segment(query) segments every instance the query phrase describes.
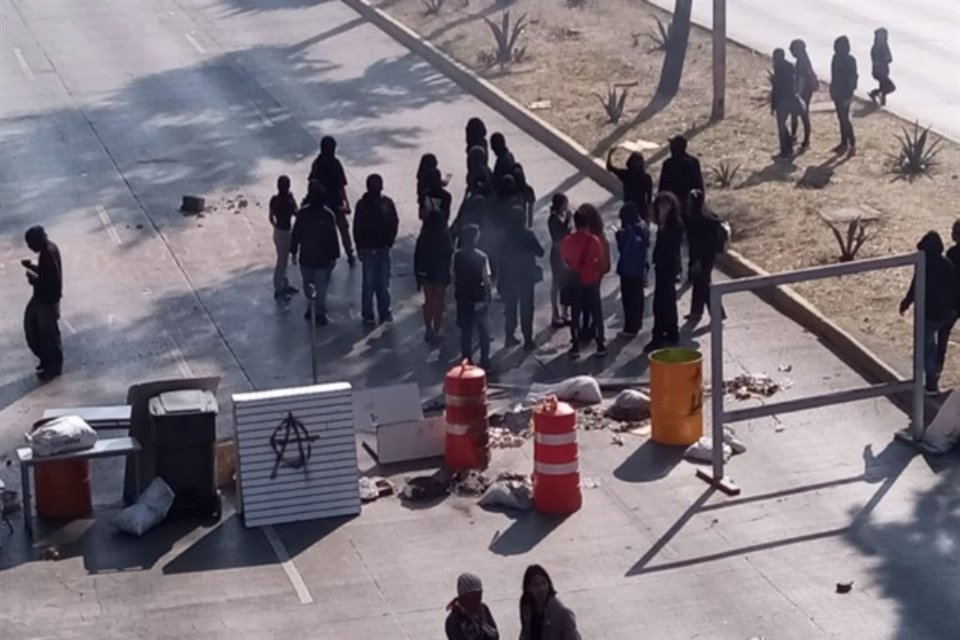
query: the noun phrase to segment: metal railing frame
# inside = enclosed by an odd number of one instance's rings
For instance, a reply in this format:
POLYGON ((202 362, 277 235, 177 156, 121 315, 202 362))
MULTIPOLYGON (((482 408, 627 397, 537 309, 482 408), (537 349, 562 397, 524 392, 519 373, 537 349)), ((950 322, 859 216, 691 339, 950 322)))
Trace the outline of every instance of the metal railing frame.
POLYGON ((924 417, 923 360, 923 336, 925 317, 926 272, 924 253, 916 253, 862 260, 769 275, 745 278, 712 284, 710 288, 711 334, 711 376, 712 382, 711 405, 712 427, 712 474, 700 469, 696 475, 729 495, 739 495, 739 488, 724 476, 723 428, 726 423, 741 421, 912 391, 912 411, 910 433, 914 441, 920 440, 923 434, 924 417), (730 411, 724 409, 723 342, 722 296, 730 294, 813 280, 909 266, 914 266, 914 334, 913 375, 912 379, 841 390, 824 394, 730 411))

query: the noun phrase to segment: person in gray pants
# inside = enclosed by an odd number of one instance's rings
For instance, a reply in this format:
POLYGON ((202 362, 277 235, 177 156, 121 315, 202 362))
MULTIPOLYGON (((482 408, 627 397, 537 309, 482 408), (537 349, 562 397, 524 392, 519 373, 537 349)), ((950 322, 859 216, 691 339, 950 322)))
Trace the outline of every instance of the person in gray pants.
POLYGON ((290 261, 291 237, 293 219, 297 211, 296 201, 290 190, 290 178, 282 174, 277 181, 277 187, 278 193, 272 197, 269 203, 269 220, 273 229, 273 239, 276 252, 276 262, 273 275, 274 299, 278 301, 287 300, 299 290, 290 285, 287 275, 287 268, 290 261))

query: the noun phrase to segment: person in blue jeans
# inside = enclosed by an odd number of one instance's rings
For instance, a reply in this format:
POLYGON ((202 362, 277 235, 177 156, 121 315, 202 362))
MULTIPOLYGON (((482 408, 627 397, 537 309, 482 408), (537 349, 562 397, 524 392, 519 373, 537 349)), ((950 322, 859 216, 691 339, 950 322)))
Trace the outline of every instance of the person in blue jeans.
POLYGON ((303 283, 303 292, 308 301, 308 307, 304 318, 309 320, 312 316, 315 323, 322 326, 328 323, 326 304, 327 290, 334 267, 341 254, 337 235, 338 229, 335 213, 325 204, 326 193, 320 181, 311 181, 308 190, 308 202, 297 214, 291 237, 291 255, 293 264, 299 265, 303 283), (313 308, 309 306, 312 298, 313 308))
POLYGON ((638 206, 633 202, 625 202, 620 211, 621 228, 616 232, 616 239, 619 255, 617 266, 617 273, 620 278, 620 288, 624 319, 622 336, 629 339, 636 337, 642 327, 645 300, 644 289, 647 267, 647 259, 650 243, 650 233, 648 223, 642 219, 638 206))
POLYGON ((371 174, 366 181, 367 191, 356 204, 353 228, 354 243, 362 266, 361 314, 364 325, 371 326, 376 324, 372 300, 376 297, 378 315, 380 323, 392 322, 390 289, 391 267, 390 253, 397 236, 399 222, 396 207, 392 199, 383 194, 383 178, 377 174, 371 174))
MULTIPOLYGON (((934 396, 939 394, 939 379, 944 364, 939 343, 942 329, 952 322, 957 307, 956 296, 958 291, 957 276, 952 262, 943 255, 945 245, 937 232, 930 231, 918 243, 917 248, 925 254, 926 269, 925 304, 924 349, 925 388, 928 395, 934 396)), ((914 280, 900 305, 900 315, 905 314, 915 300, 915 282, 914 280)))
POLYGON ((461 332, 461 350, 463 358, 472 362, 475 349, 473 337, 475 330, 478 334, 480 355, 480 366, 490 371, 490 337, 488 311, 492 289, 490 262, 486 254, 476 247, 481 230, 474 224, 467 224, 460 234, 461 245, 454 255, 453 268, 455 295, 457 306, 457 323, 461 332))

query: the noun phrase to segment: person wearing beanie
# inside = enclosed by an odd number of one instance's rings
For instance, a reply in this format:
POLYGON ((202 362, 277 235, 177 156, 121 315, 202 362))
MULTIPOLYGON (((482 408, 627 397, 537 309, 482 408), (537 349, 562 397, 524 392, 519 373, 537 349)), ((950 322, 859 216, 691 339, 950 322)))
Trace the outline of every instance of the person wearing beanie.
POLYGON ((483 590, 482 582, 479 577, 470 573, 462 573, 457 580, 457 597, 447 605, 448 613, 445 626, 447 640, 499 640, 500 635, 493 617, 488 607, 482 602, 483 590))

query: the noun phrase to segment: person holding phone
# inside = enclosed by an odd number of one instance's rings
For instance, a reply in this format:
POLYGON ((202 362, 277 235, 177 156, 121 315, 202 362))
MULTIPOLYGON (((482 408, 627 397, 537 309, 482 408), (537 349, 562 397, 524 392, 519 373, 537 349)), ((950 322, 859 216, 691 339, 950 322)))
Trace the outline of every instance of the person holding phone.
POLYGON ((24 328, 27 344, 40 361, 36 371, 39 378, 46 380, 62 375, 63 353, 61 335, 58 322, 60 317, 60 301, 62 297, 62 264, 59 249, 47 236, 44 227, 37 225, 28 229, 25 235, 26 243, 31 250, 38 254, 37 264, 26 258, 20 262, 26 270, 26 277, 33 289, 33 294, 25 309, 24 320, 24 328))

